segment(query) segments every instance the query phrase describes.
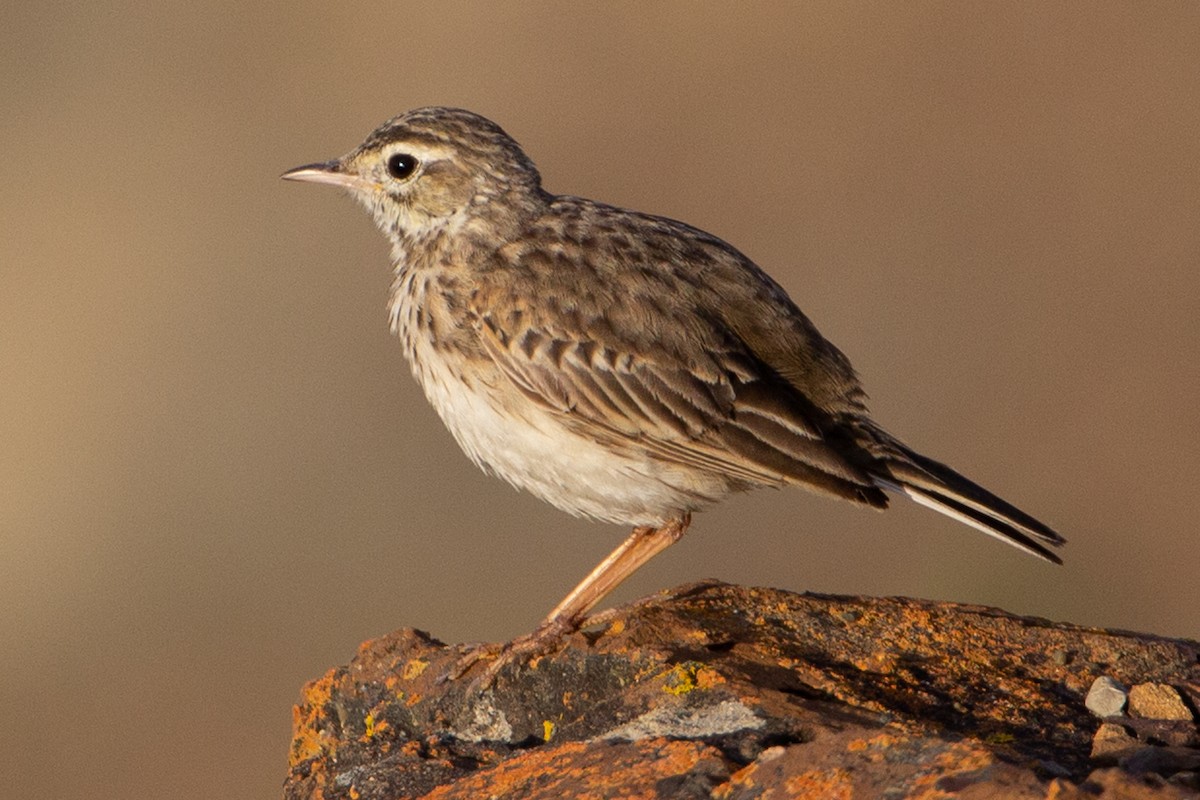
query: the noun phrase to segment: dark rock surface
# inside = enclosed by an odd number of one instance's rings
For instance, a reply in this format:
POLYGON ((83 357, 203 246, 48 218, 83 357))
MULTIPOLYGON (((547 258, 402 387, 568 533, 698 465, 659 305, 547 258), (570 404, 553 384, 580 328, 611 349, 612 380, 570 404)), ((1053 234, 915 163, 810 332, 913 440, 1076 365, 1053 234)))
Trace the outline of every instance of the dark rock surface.
POLYGON ((1195 713, 1200 697, 1200 643, 1011 616, 997 609, 894 598, 837 597, 708 584, 679 589, 621 609, 569 639, 563 650, 501 674, 492 689, 477 691, 469 675, 458 681, 440 680, 461 653, 416 630, 403 630, 363 644, 352 662, 307 685, 298 707, 285 795, 288 800, 416 798, 820 798, 1176 798, 1200 796, 1200 742, 1195 713), (1176 717, 1184 707, 1190 718, 1095 717, 1083 702, 1094 680, 1101 675, 1163 698, 1176 717))

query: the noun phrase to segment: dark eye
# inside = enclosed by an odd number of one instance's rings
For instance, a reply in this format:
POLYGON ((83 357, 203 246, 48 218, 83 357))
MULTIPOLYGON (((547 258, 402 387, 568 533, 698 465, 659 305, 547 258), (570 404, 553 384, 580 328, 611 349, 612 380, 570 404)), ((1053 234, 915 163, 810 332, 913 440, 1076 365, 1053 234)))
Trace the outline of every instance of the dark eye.
POLYGON ((386 164, 388 173, 394 178, 401 180, 410 177, 417 168, 418 162, 416 158, 410 155, 402 153, 396 153, 389 157, 386 164))

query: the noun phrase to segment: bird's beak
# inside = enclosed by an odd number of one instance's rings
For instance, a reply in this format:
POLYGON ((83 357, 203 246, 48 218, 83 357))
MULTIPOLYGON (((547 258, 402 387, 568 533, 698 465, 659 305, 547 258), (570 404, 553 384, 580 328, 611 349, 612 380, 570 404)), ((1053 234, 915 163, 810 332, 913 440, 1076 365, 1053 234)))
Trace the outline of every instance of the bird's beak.
POLYGON ((281 175, 281 179, 329 184, 349 189, 358 189, 371 188, 375 185, 368 182, 358 175, 347 171, 339 160, 330 161, 305 165, 291 169, 281 175))

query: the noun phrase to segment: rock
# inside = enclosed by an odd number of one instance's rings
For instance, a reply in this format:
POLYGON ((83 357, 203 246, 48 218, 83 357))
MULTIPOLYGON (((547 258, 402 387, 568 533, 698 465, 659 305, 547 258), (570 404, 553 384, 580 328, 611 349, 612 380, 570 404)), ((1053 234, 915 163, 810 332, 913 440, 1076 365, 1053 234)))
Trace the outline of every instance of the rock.
POLYGON ((1172 775, 1168 783, 1183 788, 1190 789, 1196 792, 1200 796, 1200 772, 1185 770, 1172 775))
POLYGON ((1073 654, 1062 648, 1056 648, 1049 653, 1050 657, 1053 663, 1059 666, 1065 666, 1073 661, 1073 654))
POLYGON ((1130 716, 1158 720, 1178 720, 1191 721, 1193 716, 1177 690, 1170 685, 1159 683, 1144 683, 1133 686, 1129 693, 1128 706, 1130 716))
POLYGON ((1137 738, 1129 733, 1122 725, 1106 722, 1101 725, 1094 736, 1092 742, 1091 758, 1109 763, 1116 763, 1120 755, 1131 752, 1139 746, 1137 738))
POLYGON ((1062 781, 1054 781, 1045 796, 1046 800, 1126 800, 1138 800, 1142 798, 1154 798, 1158 800, 1196 800, 1197 794, 1185 787, 1152 777, 1133 775, 1117 768, 1096 770, 1080 786, 1071 786, 1062 781))
POLYGON ((295 720, 285 796, 290 800, 366 800, 498 798, 541 800, 607 796, 731 800, 845 797, 886 798, 1187 798, 1200 750, 1193 722, 1127 719, 1097 727, 1083 700, 1096 678, 1107 675, 1128 684, 1200 684, 1200 643, 1083 628, 1009 615, 995 609, 911 600, 822 596, 709 584, 677 590, 616 610, 604 625, 571 635, 560 651, 501 672, 491 690, 473 690, 469 679, 441 680, 461 652, 417 631, 406 629, 364 644, 352 661, 306 686, 295 720))
POLYGON ((604 734, 602 738, 636 740, 655 737, 684 738, 707 738, 739 733, 764 727, 766 723, 742 702, 724 701, 717 704, 695 709, 684 706, 680 707, 660 706, 604 734))
POLYGON ((1141 774, 1150 773, 1160 775, 1174 775, 1180 772, 1197 770, 1200 766, 1200 751, 1192 748, 1144 746, 1119 761, 1120 766, 1132 774, 1141 774))
POLYGON ((1127 700, 1127 693, 1124 686, 1109 676, 1105 675, 1096 678, 1089 690, 1085 700, 1085 705, 1095 716, 1103 718, 1118 716, 1122 714, 1127 700))

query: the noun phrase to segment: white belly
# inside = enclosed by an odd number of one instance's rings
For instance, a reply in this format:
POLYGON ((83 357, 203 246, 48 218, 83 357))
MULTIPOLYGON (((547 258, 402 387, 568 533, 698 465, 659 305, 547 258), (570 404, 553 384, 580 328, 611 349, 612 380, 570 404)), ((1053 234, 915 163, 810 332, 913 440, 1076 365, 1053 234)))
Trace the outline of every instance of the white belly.
POLYGON ((718 476, 702 476, 629 451, 620 454, 565 427, 557 413, 541 407, 502 382, 508 380, 496 372, 500 392, 476 382, 473 390, 462 383, 424 342, 416 344, 421 366, 413 370, 427 397, 467 455, 483 469, 573 515, 629 525, 659 525, 685 511, 695 511, 732 491, 727 480, 718 476))
POLYGON ((430 278, 402 272, 393 286, 390 313, 392 331, 400 337, 412 371, 428 399, 466 454, 481 468, 573 515, 629 525, 658 525, 721 499, 733 490, 727 477, 680 467, 650 457, 632 445, 617 452, 567 427, 561 414, 540 405, 524 395, 490 362, 467 384, 444 360, 456 352, 449 348, 436 348, 419 321, 422 310, 444 320, 438 329, 446 335, 450 313, 430 289, 430 278))

